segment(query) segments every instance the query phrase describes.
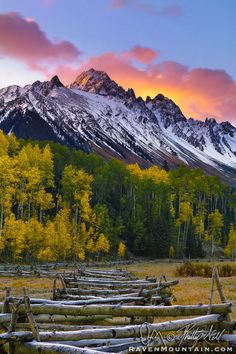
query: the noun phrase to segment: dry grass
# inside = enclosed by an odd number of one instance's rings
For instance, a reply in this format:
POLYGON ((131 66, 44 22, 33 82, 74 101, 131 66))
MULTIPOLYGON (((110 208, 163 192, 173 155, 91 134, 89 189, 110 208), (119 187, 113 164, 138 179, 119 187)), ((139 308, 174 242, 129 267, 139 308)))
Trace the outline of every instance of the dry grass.
POLYGON ((17 295, 22 296, 23 294, 23 289, 25 286, 28 290, 29 294, 33 297, 37 297, 50 298, 51 296, 53 279, 45 278, 32 277, 28 278, 22 278, 18 276, 19 277, 0 277, 0 298, 1 302, 4 299, 5 293, 6 288, 9 287, 11 288, 11 294, 13 295, 17 295))
MULTIPOLYGON (((177 300, 177 304, 197 304, 201 303, 206 304, 209 302, 210 291, 211 285, 211 278, 193 277, 182 277, 176 276, 176 268, 180 265, 176 263, 163 263, 146 262, 129 265, 127 268, 131 271, 136 275, 140 277, 144 277, 147 275, 154 276, 158 279, 162 273, 167 276, 167 280, 179 279, 179 284, 174 287, 174 294, 177 300)), ((225 295, 228 301, 234 304, 236 303, 236 276, 232 276, 234 277, 222 278, 221 279, 225 295)), ((220 301, 217 290, 214 295, 214 303, 219 303, 220 301)), ((234 320, 236 320, 236 312, 234 309, 234 320)))
MULTIPOLYGON (((138 263, 127 266, 128 270, 132 271, 136 275, 142 278, 147 275, 159 278, 161 274, 165 274, 168 280, 177 279, 180 281, 179 285, 174 287, 174 294, 177 299, 177 304, 194 304, 203 303, 207 304, 209 301, 210 288, 211 284, 211 279, 198 277, 180 277, 176 276, 176 269, 179 264, 175 263, 165 263, 143 262, 142 263, 138 263)), ((35 297, 41 297, 50 298, 51 294, 53 279, 33 277, 29 278, 19 278, 21 277, 10 278, 0 277, 0 300, 4 298, 6 287, 11 287, 12 291, 12 294, 19 295, 23 295, 23 287, 29 288, 29 294, 35 297)), ((236 276, 221 279, 226 298, 229 302, 236 303, 236 276)), ((215 293, 214 302, 216 303, 220 302, 217 291, 215 293)), ((236 312, 234 317, 236 321, 236 312)))

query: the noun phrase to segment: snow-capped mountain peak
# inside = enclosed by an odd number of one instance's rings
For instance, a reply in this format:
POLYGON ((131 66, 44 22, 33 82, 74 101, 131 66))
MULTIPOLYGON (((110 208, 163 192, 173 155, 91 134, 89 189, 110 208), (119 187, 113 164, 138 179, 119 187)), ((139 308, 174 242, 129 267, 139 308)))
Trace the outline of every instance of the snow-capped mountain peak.
POLYGON ((0 90, 0 128, 7 133, 14 132, 18 137, 25 138, 52 140, 88 151, 93 150, 105 158, 116 157, 130 163, 139 162, 143 167, 152 164, 162 165, 167 161, 170 167, 184 163, 196 167, 201 167, 209 174, 217 174, 231 183, 236 185, 236 128, 228 122, 219 123, 213 118, 208 118, 204 121, 186 118, 179 107, 170 99, 159 93, 153 98, 147 97, 146 101, 136 96, 132 88, 126 91, 108 76, 105 72, 91 69, 79 75, 69 87, 65 87, 57 76, 48 81, 42 82, 38 81, 22 88, 18 86, 11 86, 0 90))
POLYGON ((70 86, 70 88, 76 88, 83 91, 99 94, 105 96, 111 96, 116 97, 122 99, 126 99, 131 98, 135 99, 134 90, 130 89, 126 91, 108 76, 108 74, 103 71, 94 70, 93 67, 87 71, 81 73, 70 86))

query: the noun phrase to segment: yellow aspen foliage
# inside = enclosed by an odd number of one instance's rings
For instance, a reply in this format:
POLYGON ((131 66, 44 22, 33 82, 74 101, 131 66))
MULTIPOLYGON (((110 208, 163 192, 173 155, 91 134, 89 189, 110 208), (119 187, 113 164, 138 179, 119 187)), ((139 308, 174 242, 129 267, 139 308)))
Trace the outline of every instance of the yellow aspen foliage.
POLYGON ((54 220, 47 223, 44 229, 44 235, 41 248, 38 253, 37 258, 41 260, 46 260, 50 261, 63 260, 70 257, 72 253, 72 238, 70 233, 70 229, 69 210, 67 209, 61 209, 57 214, 54 220))
POLYGON ((6 136, 2 131, 1 129, 0 132, 0 156, 3 156, 8 154, 9 141, 8 140, 6 136))
POLYGON ((49 145, 46 145, 41 154, 40 162, 39 167, 40 165, 40 170, 42 174, 43 183, 45 187, 53 187, 54 185, 54 174, 53 155, 49 145))
POLYGON ((85 222, 81 222, 80 226, 80 230, 78 238, 79 243, 84 246, 85 243, 88 237, 88 234, 85 222))
POLYGON ((130 175, 136 176, 140 178, 144 177, 143 176, 143 169, 142 171, 137 163, 132 165, 128 165, 128 167, 127 167, 129 171, 132 174, 130 175))
POLYGON ((20 180, 19 187, 16 192, 16 196, 18 203, 18 217, 24 217, 29 219, 33 216, 38 216, 41 222, 42 216, 42 211, 50 209, 54 206, 51 193, 46 192, 46 188, 50 188, 54 186, 53 180, 54 176, 53 165, 53 158, 49 146, 46 146, 42 151, 37 145, 35 146, 28 144, 20 150, 19 154, 15 157, 17 172, 20 180))
POLYGON ((57 254, 55 249, 57 238, 57 232, 56 234, 55 226, 53 222, 49 221, 45 227, 44 229, 43 236, 42 244, 39 250, 37 255, 37 259, 44 261, 56 261, 57 259, 57 254))
POLYGON ((38 207, 39 211, 39 220, 41 223, 43 212, 45 212, 47 210, 52 209, 55 205, 53 201, 53 197, 51 193, 46 192, 45 189, 41 188, 38 191, 37 190, 33 196, 33 202, 36 207, 38 207))
POLYGON ((46 248, 41 249, 38 254, 37 257, 38 260, 45 261, 55 261, 56 259, 54 254, 51 248, 50 247, 46 247, 46 248))
POLYGON ((159 183, 169 183, 169 177, 168 172, 163 169, 156 167, 158 166, 153 166, 147 169, 141 169, 138 164, 132 164, 134 165, 130 165, 127 167, 131 174, 132 175, 142 179, 147 178, 145 179, 150 179, 154 182, 158 184, 159 183))
POLYGON ((228 242, 224 251, 224 252, 227 257, 232 257, 230 258, 235 259, 236 255, 236 231, 233 225, 231 223, 229 234, 228 242))
POLYGON ((71 228, 69 214, 70 216, 70 210, 67 208, 62 208, 57 214, 54 220, 54 225, 56 233, 57 236, 55 240, 54 251, 56 252, 57 256, 57 260, 63 259, 64 260, 69 258, 72 254, 72 238, 70 232, 70 226, 71 228))
POLYGON ((71 207, 73 211, 73 217, 71 221, 71 230, 73 242, 73 249, 75 256, 78 256, 80 260, 85 260, 86 252, 90 253, 91 251, 87 247, 91 249, 91 245, 97 234, 97 224, 96 215, 93 210, 90 203, 92 195, 92 191, 91 184, 94 178, 82 170, 78 170, 70 165, 65 167, 62 179, 63 192, 64 196, 64 201, 69 202, 71 207), (91 242, 87 242, 91 239, 91 242))
POLYGON ((84 219, 84 222, 89 222, 91 223, 95 221, 95 216, 93 212, 91 207, 90 202, 91 197, 88 191, 85 191, 81 196, 77 196, 77 200, 79 200, 80 214, 83 221, 84 219))
POLYGON ((95 247, 96 252, 99 252, 108 253, 110 249, 110 244, 108 240, 104 234, 102 233, 101 233, 98 238, 96 242, 95 247))
POLYGON ((9 156, 13 156, 17 154, 19 152, 20 146, 19 142, 16 137, 12 132, 8 137, 8 144, 9 142, 8 148, 8 152, 9 156))
POLYGON ((15 190, 15 185, 17 181, 14 160, 7 155, 4 155, 0 156, 0 236, 2 231, 4 220, 4 219, 7 215, 5 214, 10 211, 12 202, 12 197, 14 196, 15 190))
POLYGON ((175 250, 173 246, 170 246, 169 253, 169 258, 173 258, 175 253, 175 250))
POLYGON ((92 253, 95 252, 95 246, 94 242, 92 238, 91 238, 87 241, 86 245, 86 249, 88 253, 92 253))
POLYGON ((124 243, 122 242, 120 242, 118 248, 118 256, 123 258, 125 255, 126 247, 124 243))
POLYGON ((73 198, 75 203, 75 201, 80 201, 81 197, 85 191, 89 193, 91 195, 92 193, 91 188, 91 184, 93 180, 93 177, 82 170, 78 170, 74 167, 70 165, 69 165, 65 167, 63 174, 62 181, 62 185, 64 190, 64 194, 66 198, 70 200, 73 198))
POLYGON ((204 235, 205 228, 204 227, 204 216, 200 214, 197 214, 197 215, 193 217, 193 224, 195 228, 195 234, 200 236, 204 235))
POLYGON ((215 244, 219 244, 221 239, 221 231, 224 224, 223 221, 223 216, 219 211, 218 209, 215 209, 213 212, 208 215, 208 219, 209 225, 208 235, 210 236, 211 242, 211 256, 215 255, 214 254, 214 248, 215 244))
POLYGON ((171 194, 170 197, 170 213, 173 218, 175 217, 175 212, 174 203, 176 196, 175 194, 171 194))
POLYGON ((168 172, 163 169, 157 167, 157 166, 153 166, 145 170, 143 170, 144 177, 152 179, 155 183, 169 183, 169 181, 168 172))
POLYGON ((220 213, 218 209, 216 209, 211 213, 210 213, 208 218, 209 222, 209 233, 213 239, 217 242, 221 241, 220 240, 221 232, 221 230, 223 226, 223 217, 221 213, 220 213))
POLYGON ((80 260, 80 261, 84 261, 85 259, 85 249, 80 245, 78 245, 77 248, 77 255, 80 260))
POLYGON ((44 228, 42 224, 35 218, 32 218, 25 222, 26 232, 26 245, 28 254, 31 255, 36 258, 39 252, 43 245, 44 239, 44 228))
POLYGON ((192 209, 191 205, 189 201, 185 201, 187 202, 181 202, 180 205, 180 211, 178 220, 180 224, 186 222, 191 218, 192 214, 192 209))
POLYGON ((11 214, 10 216, 5 219, 3 234, 1 238, 2 242, 1 247, 7 251, 11 255, 14 260, 18 260, 22 258, 25 251, 27 247, 26 234, 27 231, 26 226, 23 220, 16 220, 14 214, 11 214))

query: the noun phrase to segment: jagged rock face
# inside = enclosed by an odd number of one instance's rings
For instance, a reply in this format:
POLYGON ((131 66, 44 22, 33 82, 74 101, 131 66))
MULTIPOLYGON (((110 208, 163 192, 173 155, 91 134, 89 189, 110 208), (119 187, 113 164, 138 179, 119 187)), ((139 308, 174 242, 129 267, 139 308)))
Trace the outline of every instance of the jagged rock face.
POLYGON ((109 96, 118 97, 122 99, 131 98, 135 98, 134 92, 131 88, 127 92, 107 75, 104 71, 97 71, 93 69, 84 72, 77 77, 75 81, 70 87, 75 88, 88 92, 99 94, 105 96, 109 96))
POLYGON ((234 184, 236 168, 236 129, 228 122, 218 123, 212 118, 208 118, 204 121, 186 119, 178 106, 170 99, 159 93, 154 99, 147 97, 146 102, 141 98, 136 98, 132 88, 126 91, 112 80, 105 72, 97 71, 91 69, 78 76, 73 84, 68 88, 63 85, 57 76, 46 82, 36 82, 22 88, 18 86, 11 86, 0 90, 0 126, 7 134, 13 132, 19 137, 46 140, 52 140, 88 151, 94 150, 105 157, 117 157, 131 163, 138 162, 143 165, 152 163, 162 165, 164 161, 168 161, 170 167, 183 163, 205 169, 208 173, 217 174, 234 184))

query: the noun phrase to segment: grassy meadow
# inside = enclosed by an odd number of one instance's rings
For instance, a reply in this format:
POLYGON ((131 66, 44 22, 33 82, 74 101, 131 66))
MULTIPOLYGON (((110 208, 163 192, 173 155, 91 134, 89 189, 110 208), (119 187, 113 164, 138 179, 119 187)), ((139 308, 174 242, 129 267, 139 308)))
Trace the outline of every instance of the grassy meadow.
MULTIPOLYGON (((180 265, 180 263, 170 263, 168 262, 164 263, 144 262, 130 265, 126 268, 131 271, 136 275, 140 277, 145 277, 146 275, 153 276, 159 278, 161 274, 164 274, 168 280, 179 279, 179 284, 173 287, 175 298, 176 296, 176 304, 180 304, 184 305, 191 304, 201 304, 199 303, 207 304, 209 301, 211 285, 211 278, 195 277, 180 277, 176 275, 176 270, 180 265)), ((227 300, 235 305, 236 303, 236 275, 231 277, 221 278, 221 280, 226 298, 227 300)), ((220 301, 217 290, 215 291, 214 298, 214 303, 219 303, 220 301)), ((236 310, 234 305, 233 318, 236 322, 236 310)))
MULTIPOLYGON (((193 277, 180 277, 176 275, 176 270, 180 263, 146 262, 135 263, 127 266, 128 271, 129 270, 139 277, 142 278, 148 275, 150 276, 154 276, 158 279, 162 273, 167 276, 167 280, 179 279, 179 284, 174 287, 174 294, 177 300, 176 304, 196 304, 203 303, 207 304, 209 301, 211 282, 211 278, 193 277)), ((35 297, 51 298, 51 295, 53 279, 33 277, 27 278, 13 277, 15 278, 0 277, 0 299, 3 300, 6 287, 11 287, 12 291, 12 294, 19 295, 23 295, 23 287, 29 288, 28 289, 30 296, 35 297)), ((221 278, 222 283, 226 298, 229 302, 236 303, 236 276, 231 276, 233 277, 221 278)), ((214 302, 216 303, 220 302, 217 290, 214 295, 214 302)), ((234 318, 236 321, 236 311, 234 311, 234 318)))

